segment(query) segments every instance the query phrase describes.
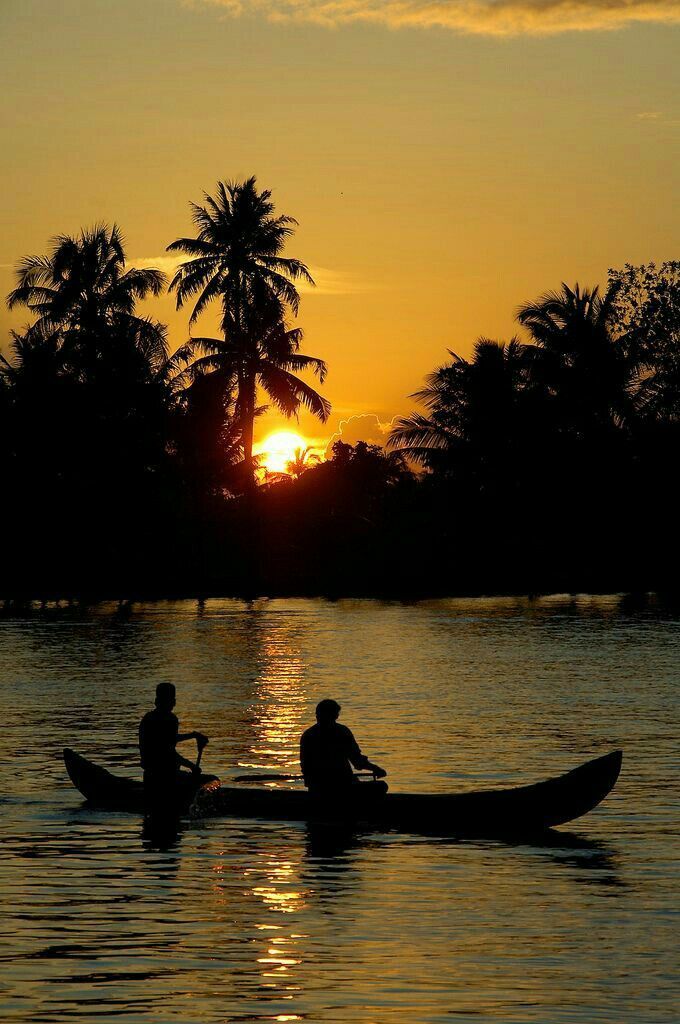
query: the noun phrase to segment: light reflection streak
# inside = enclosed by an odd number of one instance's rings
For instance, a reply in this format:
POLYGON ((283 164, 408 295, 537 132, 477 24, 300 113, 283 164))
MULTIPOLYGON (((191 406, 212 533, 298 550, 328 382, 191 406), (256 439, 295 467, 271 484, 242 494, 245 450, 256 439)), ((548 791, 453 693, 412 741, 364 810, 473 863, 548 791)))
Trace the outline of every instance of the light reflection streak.
POLYGON ((250 757, 239 762, 240 767, 259 769, 266 771, 287 771, 297 768, 299 743, 307 703, 304 662, 292 628, 279 625, 269 625, 261 639, 259 655, 260 662, 258 678, 255 683, 255 702, 249 709, 255 734, 250 750, 250 757))
MULTIPOLYGON (((307 706, 304 661, 295 637, 295 628, 267 621, 258 639, 258 675, 255 681, 254 699, 247 712, 252 725, 252 741, 247 755, 238 762, 241 768, 288 773, 298 768, 299 737, 303 730, 307 706)), ((303 960, 302 944, 308 936, 294 928, 289 930, 285 924, 256 923, 255 960, 263 986, 282 1000, 292 1001, 303 989, 298 976, 303 960)), ((298 914, 306 905, 307 894, 300 885, 301 863, 294 863, 291 858, 263 852, 254 865, 244 870, 243 876, 251 894, 271 913, 288 917, 298 914)), ((271 1019, 279 1021, 295 1021, 303 1019, 295 1013, 283 1013, 271 1019)))
MULTIPOLYGON (((291 1000, 295 997, 293 993, 303 992, 297 974, 303 963, 303 950, 300 943, 308 936, 293 928, 289 929, 283 924, 258 923, 254 926, 263 940, 259 947, 255 960, 261 975, 263 985, 276 990, 280 999, 291 1000)), ((307 894, 300 886, 301 863, 294 863, 290 857, 282 858, 272 854, 263 854, 255 867, 244 870, 244 877, 252 894, 261 901, 268 912, 284 915, 298 914, 305 906, 307 894)), ((295 1015, 284 1015, 273 1019, 295 1020, 300 1018, 295 1015)))

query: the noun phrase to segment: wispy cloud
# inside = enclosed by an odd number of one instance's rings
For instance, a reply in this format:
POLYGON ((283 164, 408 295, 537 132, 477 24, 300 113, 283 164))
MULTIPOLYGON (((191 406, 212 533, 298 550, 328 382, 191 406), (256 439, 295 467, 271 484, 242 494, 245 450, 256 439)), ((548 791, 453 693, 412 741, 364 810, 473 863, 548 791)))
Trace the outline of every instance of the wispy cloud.
POLYGON ((162 255, 153 257, 138 257, 127 260, 128 265, 137 269, 156 269, 161 271, 169 277, 173 276, 182 259, 175 256, 162 255))
MULTIPOLYGON (((309 270, 315 282, 315 286, 309 285, 302 281, 298 281, 296 285, 301 295, 338 296, 360 294, 373 290, 371 283, 357 278, 347 272, 334 270, 310 264, 309 270)), ((129 266, 141 269, 159 269, 170 278, 174 275, 179 265, 184 261, 185 257, 173 255, 161 255, 159 256, 131 258, 128 262, 129 266)))
POLYGON ((309 270, 315 282, 315 286, 308 285, 298 281, 297 286, 300 293, 306 295, 339 296, 361 294, 374 290, 375 286, 369 282, 355 277, 350 273, 342 271, 337 271, 314 265, 310 265, 309 270))
POLYGON ((680 118, 662 111, 643 111, 635 115, 636 119, 646 125, 657 126, 664 130, 670 129, 673 131, 680 126, 680 118))
POLYGON ((198 0, 203 3, 221 7, 231 14, 261 13, 270 20, 305 21, 331 27, 360 22, 380 24, 395 28, 408 27, 442 27, 462 33, 498 36, 549 35, 572 31, 613 30, 635 23, 646 22, 680 23, 680 0, 198 0))

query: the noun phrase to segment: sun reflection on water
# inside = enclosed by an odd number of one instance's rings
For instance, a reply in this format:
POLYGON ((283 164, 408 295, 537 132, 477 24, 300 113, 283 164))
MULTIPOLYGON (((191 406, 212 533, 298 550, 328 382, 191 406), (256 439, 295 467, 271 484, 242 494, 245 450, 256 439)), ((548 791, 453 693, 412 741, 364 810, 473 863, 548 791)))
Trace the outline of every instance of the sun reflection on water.
MULTIPOLYGON (((255 927, 260 934, 256 961, 265 984, 278 990, 280 999, 290 1000, 294 998, 293 994, 301 991, 297 970, 303 964, 303 951, 300 944, 308 937, 294 928, 288 928, 283 924, 258 923, 255 927)), ((256 866, 243 872, 251 892, 269 912, 282 915, 298 914, 306 905, 306 894, 300 885, 300 865, 290 859, 269 855, 261 858, 256 866)), ((293 1016, 286 1016, 275 1019, 300 1019, 293 1016)))
POLYGON ((284 772, 297 768, 299 738, 303 728, 307 700, 304 673, 305 664, 291 629, 273 626, 262 641, 260 670, 255 685, 255 699, 249 709, 254 735, 249 756, 238 763, 240 767, 284 772))

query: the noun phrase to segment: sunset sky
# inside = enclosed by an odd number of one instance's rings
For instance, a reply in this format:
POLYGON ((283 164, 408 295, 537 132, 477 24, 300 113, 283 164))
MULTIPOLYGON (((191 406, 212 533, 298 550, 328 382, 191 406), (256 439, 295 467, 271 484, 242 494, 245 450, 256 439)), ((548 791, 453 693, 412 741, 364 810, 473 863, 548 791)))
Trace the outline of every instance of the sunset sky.
MULTIPOLYGON (((260 187, 272 188, 278 210, 296 216, 301 224, 289 252, 309 263, 320 287, 303 298, 299 321, 306 331, 305 351, 327 359, 330 370, 326 391, 335 409, 326 429, 303 416, 299 429, 309 438, 329 437, 342 421, 357 416, 343 436, 379 439, 380 424, 411 408, 407 397, 450 348, 467 355, 477 335, 508 337, 517 305, 564 281, 605 282, 607 267, 679 257, 680 3, 676 0, 432 0, 58 0, 2 0, 0 7, 0 107, 2 111, 0 289, 7 294, 15 262, 24 254, 45 252, 49 238, 103 220, 121 224, 132 261, 169 269, 166 244, 190 231, 189 205, 220 178, 241 179, 256 173, 260 187)), ((169 324, 173 348, 186 338, 188 314, 166 296, 148 309, 169 324)), ((24 310, 10 314, 2 307, 0 343, 28 318, 24 310)), ((259 423, 260 434, 283 424, 272 415, 259 423)), ((200 333, 213 329, 210 314, 200 333)))

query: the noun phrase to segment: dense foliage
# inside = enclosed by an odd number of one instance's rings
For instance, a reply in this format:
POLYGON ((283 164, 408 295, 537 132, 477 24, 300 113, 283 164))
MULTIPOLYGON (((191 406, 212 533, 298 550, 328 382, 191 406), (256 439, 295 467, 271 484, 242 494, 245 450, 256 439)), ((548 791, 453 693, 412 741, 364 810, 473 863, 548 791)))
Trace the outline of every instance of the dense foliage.
POLYGON ((290 323, 299 306, 295 280, 310 278, 305 265, 282 254, 295 222, 275 215, 270 196, 251 181, 218 185, 217 196, 194 208, 197 238, 179 240, 169 248, 190 255, 171 282, 180 306, 192 300, 192 318, 214 299, 220 307, 221 338, 191 338, 169 357, 164 326, 138 314, 137 303, 165 287, 162 273, 127 267, 120 230, 103 226, 55 241, 49 255, 24 259, 8 303, 26 307, 33 318, 0 365, 3 566, 0 593, 8 598, 294 593, 417 595, 421 594, 616 589, 675 589, 678 563, 674 480, 680 440, 680 262, 612 270, 606 290, 562 287, 520 307, 516 316, 525 334, 505 342, 480 338, 469 359, 452 353, 414 396, 420 409, 396 422, 386 448, 337 442, 324 462, 301 449, 285 474, 254 485, 253 420, 262 411, 259 396, 291 415, 303 404, 325 421, 329 403, 297 374, 309 369, 324 380, 323 361, 301 354, 302 331, 290 323))

